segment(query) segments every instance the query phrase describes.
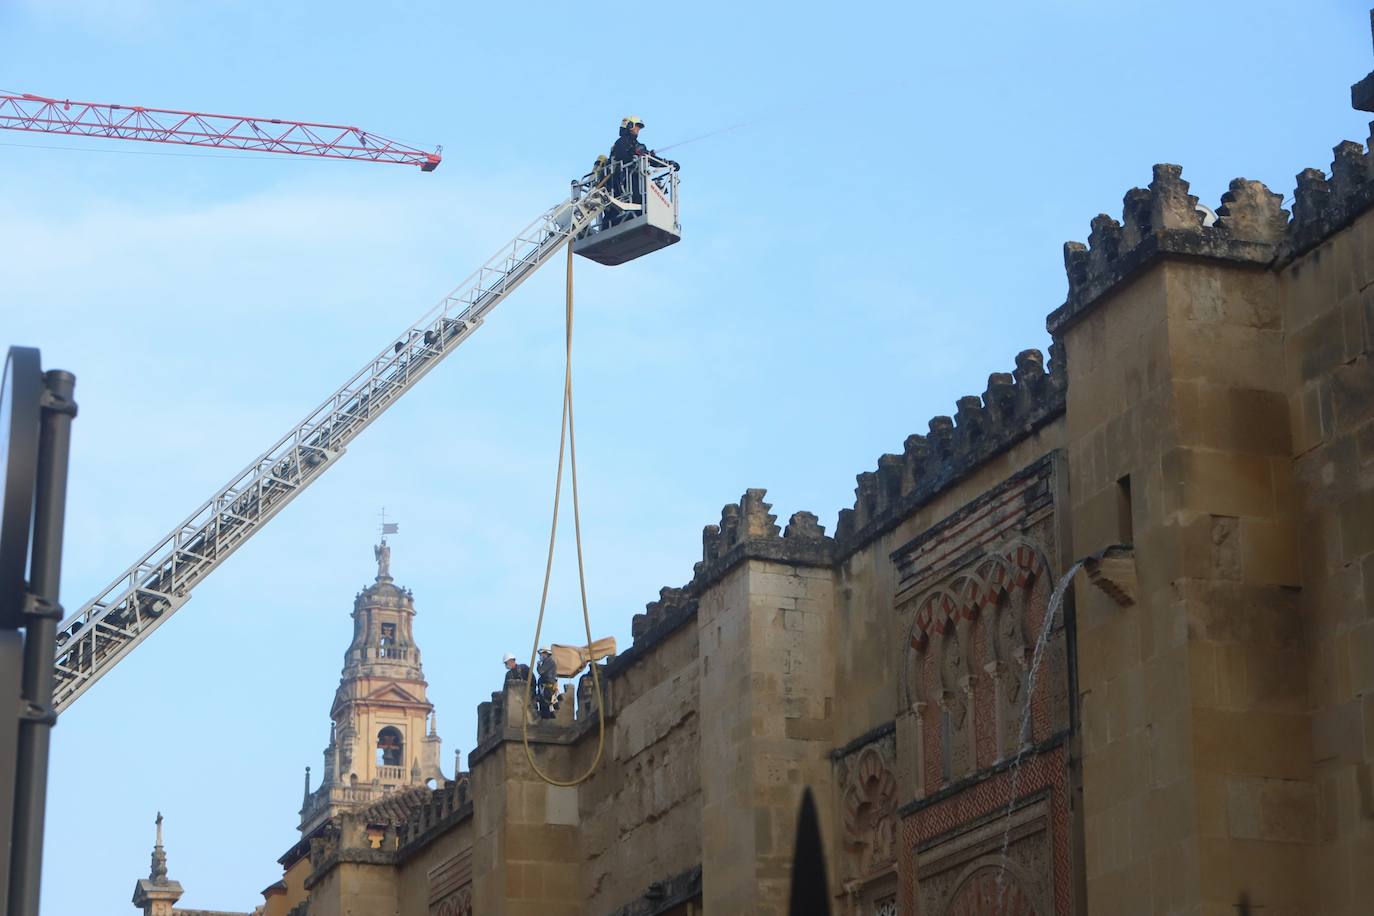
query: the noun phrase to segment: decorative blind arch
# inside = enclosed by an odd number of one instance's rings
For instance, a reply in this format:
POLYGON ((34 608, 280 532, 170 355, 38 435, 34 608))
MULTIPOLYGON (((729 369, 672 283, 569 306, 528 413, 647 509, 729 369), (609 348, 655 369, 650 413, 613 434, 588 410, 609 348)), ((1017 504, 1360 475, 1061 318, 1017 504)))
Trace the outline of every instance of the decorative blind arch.
POLYGON ((1013 591, 1028 589, 1040 576, 1048 573, 1048 565, 1039 549, 1034 545, 1018 540, 995 550, 978 561, 972 568, 933 588, 918 601, 909 640, 910 647, 920 654, 927 650, 932 632, 943 636, 952 631, 958 622, 976 620, 984 610, 992 607, 1013 591))

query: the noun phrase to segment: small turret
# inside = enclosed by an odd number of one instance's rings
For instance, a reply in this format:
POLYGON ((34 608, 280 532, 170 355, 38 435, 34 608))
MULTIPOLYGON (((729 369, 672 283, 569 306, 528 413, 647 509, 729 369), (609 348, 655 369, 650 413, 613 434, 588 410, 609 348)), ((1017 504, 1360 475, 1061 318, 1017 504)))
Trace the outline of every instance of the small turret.
POLYGON ((167 859, 163 844, 162 822, 163 817, 159 811, 155 820, 156 830, 155 845, 152 852, 149 878, 138 880, 132 899, 134 906, 140 908, 146 916, 172 916, 174 906, 183 894, 183 889, 179 882, 168 879, 167 859))

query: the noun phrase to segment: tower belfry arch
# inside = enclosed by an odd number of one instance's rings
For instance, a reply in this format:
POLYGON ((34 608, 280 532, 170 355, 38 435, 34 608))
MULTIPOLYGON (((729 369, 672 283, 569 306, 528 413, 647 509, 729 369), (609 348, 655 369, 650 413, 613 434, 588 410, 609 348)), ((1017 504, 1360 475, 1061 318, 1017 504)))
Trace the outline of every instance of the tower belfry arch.
POLYGON ((312 791, 307 783, 299 827, 304 836, 341 811, 363 807, 390 793, 444 779, 439 762, 441 741, 434 728, 434 708, 428 699, 420 652, 412 630, 416 611, 412 592, 396 584, 391 572, 391 548, 385 535, 395 533, 397 527, 390 523, 373 549, 377 567, 373 583, 356 594, 352 611, 353 630, 330 714, 330 739, 324 753, 324 771, 320 786, 312 791))

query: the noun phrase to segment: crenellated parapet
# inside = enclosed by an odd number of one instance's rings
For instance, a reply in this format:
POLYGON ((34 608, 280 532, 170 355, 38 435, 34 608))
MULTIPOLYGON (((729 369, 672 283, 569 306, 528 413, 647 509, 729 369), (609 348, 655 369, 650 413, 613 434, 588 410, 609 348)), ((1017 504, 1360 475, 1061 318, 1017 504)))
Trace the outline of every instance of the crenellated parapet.
POLYGON ((632 638, 637 642, 648 633, 675 619, 683 613, 695 608, 695 599, 690 596, 685 588, 664 587, 660 591, 659 598, 646 604, 645 613, 634 615, 631 626, 632 638))
POLYGON ((1097 300, 1160 258, 1169 257, 1219 261, 1261 269, 1282 266, 1328 238, 1374 204, 1374 156, 1360 143, 1345 140, 1334 148, 1330 177, 1318 169, 1306 169, 1297 176, 1291 219, 1281 196, 1260 182, 1239 178, 1232 181, 1215 212, 1215 221, 1192 193, 1179 165, 1157 164, 1148 188, 1133 188, 1124 195, 1121 221, 1101 213, 1091 221, 1088 243, 1068 242, 1063 246, 1068 292, 1065 303, 1047 316, 1047 328, 1056 337, 1077 321, 1097 300))
POLYGON ((400 853, 416 848, 450 825, 471 815, 472 811, 470 773, 459 772, 455 779, 431 791, 412 808, 404 823, 398 830, 400 853))
POLYGON ((745 492, 738 503, 727 504, 722 508, 720 524, 706 526, 703 530, 702 560, 694 565, 694 578, 681 592, 694 598, 744 559, 757 558, 812 565, 827 565, 833 561, 833 539, 827 538, 815 515, 809 512, 798 512, 791 517, 785 530, 778 526, 770 504, 764 501, 766 489, 752 488, 745 492))
POLYGON ((583 724, 595 721, 600 711, 600 701, 596 688, 596 680, 600 681, 602 691, 605 695, 608 716, 614 713, 611 697, 609 683, 612 667, 619 657, 614 655, 605 662, 599 664, 595 679, 590 668, 579 677, 574 693, 575 699, 575 718, 577 723, 583 724))
POLYGON ((1064 411, 1066 371, 1060 345, 1051 348, 1052 360, 1047 369, 1042 352, 1030 349, 1017 354, 1014 371, 990 374, 984 395, 959 398, 953 416, 936 416, 929 421, 927 435, 913 434, 906 439, 902 453, 881 455, 876 470, 857 474, 854 508, 841 510, 835 536, 842 556, 853 552, 909 515, 913 510, 993 456, 1005 450, 1064 411))
MULTIPOLYGON (((635 615, 632 622, 633 646, 608 663, 606 670, 610 678, 636 663, 644 653, 696 616, 699 595, 740 563, 749 559, 766 559, 780 562, 825 567, 833 563, 835 542, 827 536, 815 513, 800 511, 793 514, 785 527, 780 527, 770 504, 765 501, 766 489, 754 488, 745 491, 738 502, 722 506, 719 523, 705 526, 702 535, 702 559, 694 565, 693 578, 685 586, 661 588, 657 601, 648 602, 644 613, 635 615)), ((579 709, 583 691, 579 688, 579 709)))
MULTIPOLYGON (((1279 263, 1284 263, 1306 252, 1351 223, 1355 217, 1374 205, 1374 156, 1362 145, 1353 141, 1345 141, 1334 147, 1329 178, 1319 169, 1307 169, 1299 173, 1294 194, 1293 217, 1280 253, 1279 263)), ((1374 122, 1371 122, 1370 146, 1374 149, 1374 122)))
POLYGON ((1069 289, 1065 304, 1051 313, 1047 321, 1051 333, 1056 335, 1078 318, 1097 299, 1162 255, 1206 258, 1261 266, 1273 261, 1284 235, 1288 213, 1282 209, 1282 197, 1269 191, 1262 183, 1240 179, 1233 180, 1214 221, 1210 223, 1177 164, 1156 164, 1148 188, 1133 188, 1124 195, 1121 222, 1104 213, 1093 218, 1087 245, 1072 241, 1064 244, 1064 260, 1069 289))
POLYGON ((506 723, 506 690, 491 692, 491 699, 480 703, 477 710, 478 720, 477 743, 480 746, 499 737, 504 731, 506 723))
POLYGON ((342 812, 327 822, 307 840, 312 872, 305 880, 306 887, 311 888, 323 880, 334 867, 341 864, 396 865, 404 861, 436 835, 473 814, 469 773, 463 772, 436 789, 418 785, 387 795, 368 805, 342 812))
POLYGON ((551 718, 537 717, 531 696, 531 686, 527 680, 506 677, 502 690, 493 692, 489 701, 480 702, 477 709, 477 729, 476 744, 467 757, 470 768, 506 741, 523 741, 527 724, 529 741, 541 744, 568 744, 587 728, 587 719, 594 719, 594 715, 578 699, 578 692, 571 683, 563 685, 557 709, 551 718))

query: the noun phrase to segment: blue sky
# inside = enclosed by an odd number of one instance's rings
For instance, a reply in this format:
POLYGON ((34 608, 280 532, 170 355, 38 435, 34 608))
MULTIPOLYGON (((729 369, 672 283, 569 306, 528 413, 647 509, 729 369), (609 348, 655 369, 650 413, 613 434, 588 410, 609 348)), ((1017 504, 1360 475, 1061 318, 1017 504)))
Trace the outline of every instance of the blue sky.
MULTIPOLYGON (((1215 207, 1231 177, 1259 178, 1288 197, 1299 169, 1328 166, 1337 141, 1368 138, 1367 120, 1349 108, 1348 86, 1372 68, 1366 7, 1360 2, 1089 2, 805 5, 697 2, 646 7, 645 19, 592 16, 588 5, 117 0, 0 1, 0 88, 77 99, 349 123, 422 147, 444 144, 440 170, 228 154, 0 132, 0 342, 41 346, 46 365, 76 372, 78 392, 63 599, 73 609, 115 576, 568 187, 612 141, 622 114, 644 116, 646 142, 659 147, 741 121, 749 126, 683 147, 683 243, 618 269, 578 262, 577 392, 585 536, 595 629, 629 644, 629 619, 665 585, 682 585, 700 554, 700 529, 749 486, 766 486, 779 518, 809 508, 828 526, 853 497, 854 477, 1030 347, 1047 347, 1043 318, 1065 294, 1060 248, 1164 161, 1180 163, 1202 201, 1215 207)), ((446 757, 472 749, 477 703, 499 684, 503 651, 529 652, 547 535, 561 382, 561 273, 553 268, 520 289, 458 353, 363 435, 342 462, 199 588, 188 606, 66 713, 54 733, 44 913, 128 913, 133 881, 146 874, 154 811, 164 811, 171 874, 187 887, 181 906, 251 910, 294 836, 304 765, 318 774, 354 593, 370 581, 378 509, 401 521, 392 568, 418 601, 417 630, 446 757)), ((565 538, 547 633, 554 642, 577 638, 575 567, 565 538)))

